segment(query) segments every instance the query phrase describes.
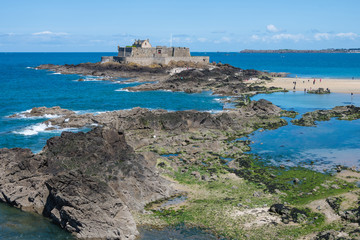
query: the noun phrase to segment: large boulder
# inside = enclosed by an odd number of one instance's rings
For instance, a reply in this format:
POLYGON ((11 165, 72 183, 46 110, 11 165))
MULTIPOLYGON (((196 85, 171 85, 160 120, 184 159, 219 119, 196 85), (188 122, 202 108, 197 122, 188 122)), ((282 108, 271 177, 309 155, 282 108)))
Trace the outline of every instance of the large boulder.
POLYGON ((114 239, 134 239, 138 233, 135 222, 130 211, 135 210, 142 210, 147 203, 156 200, 169 197, 175 193, 169 186, 168 182, 159 176, 154 167, 146 162, 143 156, 136 154, 132 148, 127 144, 123 133, 110 128, 97 128, 87 133, 77 133, 63 132, 60 136, 49 139, 42 152, 36 155, 27 149, 0 149, 0 170, 4 173, 0 175, 0 201, 8 203, 23 210, 32 211, 43 214, 79 238, 114 239))

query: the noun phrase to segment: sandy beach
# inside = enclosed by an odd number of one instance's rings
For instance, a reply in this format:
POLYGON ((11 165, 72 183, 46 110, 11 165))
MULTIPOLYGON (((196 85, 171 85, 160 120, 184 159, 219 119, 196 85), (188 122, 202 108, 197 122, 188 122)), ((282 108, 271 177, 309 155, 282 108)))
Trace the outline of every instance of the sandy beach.
MULTIPOLYGON (((325 88, 323 89, 329 88, 331 92, 342 93, 349 93, 360 94, 360 79, 321 79, 321 82, 319 78, 315 79, 315 85, 314 82, 314 78, 274 78, 273 81, 266 81, 266 86, 269 87, 273 86, 278 87, 286 88, 288 90, 294 90, 294 82, 296 82, 295 89, 297 91, 311 90, 321 88, 325 88)), ((260 80, 251 80, 253 82, 260 80)))

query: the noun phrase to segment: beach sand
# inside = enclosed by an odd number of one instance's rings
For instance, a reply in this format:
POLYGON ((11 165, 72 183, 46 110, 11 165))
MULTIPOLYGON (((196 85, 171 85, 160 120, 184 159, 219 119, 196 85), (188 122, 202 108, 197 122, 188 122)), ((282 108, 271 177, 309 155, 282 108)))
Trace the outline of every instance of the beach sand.
MULTIPOLYGON (((315 84, 313 84, 314 78, 273 78, 273 81, 266 81, 266 86, 269 87, 273 86, 278 87, 284 88, 288 90, 294 90, 294 82, 296 82, 295 91, 304 91, 305 87, 308 90, 312 90, 320 88, 325 88, 323 89, 329 88, 331 92, 342 93, 349 93, 360 94, 360 79, 328 79, 326 78, 321 80, 321 83, 319 78, 315 78, 315 84)), ((255 82, 261 80, 251 80, 247 82, 255 82)))

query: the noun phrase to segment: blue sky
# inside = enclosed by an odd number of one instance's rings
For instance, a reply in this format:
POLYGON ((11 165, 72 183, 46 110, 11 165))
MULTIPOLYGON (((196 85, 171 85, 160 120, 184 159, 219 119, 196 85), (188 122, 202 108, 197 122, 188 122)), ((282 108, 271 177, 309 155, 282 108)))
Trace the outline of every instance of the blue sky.
POLYGON ((134 39, 144 39, 149 38, 153 45, 169 45, 171 36, 173 40, 173 46, 185 46, 190 47, 192 51, 239 51, 245 49, 271 49, 288 48, 297 49, 360 48, 360 33, 359 18, 360 0, 303 0, 299 1, 287 0, 224 0, 220 1, 206 0, 147 0, 128 1, 116 0, 63 0, 59 1, 43 0, 0 0, 0 52, 59 52, 63 51, 78 52, 116 52, 116 46, 130 45, 134 39))

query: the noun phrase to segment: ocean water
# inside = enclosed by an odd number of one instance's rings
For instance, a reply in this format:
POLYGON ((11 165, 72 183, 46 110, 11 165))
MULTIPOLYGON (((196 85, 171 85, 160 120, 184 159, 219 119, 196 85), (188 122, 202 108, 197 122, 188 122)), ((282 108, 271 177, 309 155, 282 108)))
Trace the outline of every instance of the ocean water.
MULTIPOLYGON (((139 83, 125 84, 121 81, 125 79, 119 79, 115 82, 101 81, 97 77, 86 76, 57 74, 49 71, 33 69, 38 65, 46 63, 61 64, 75 64, 83 62, 97 62, 102 55, 108 55, 113 53, 0 53, 0 83, 2 87, 0 98, 0 148, 26 147, 36 152, 42 149, 47 139, 58 134, 62 131, 44 131, 46 126, 40 123, 46 119, 22 118, 8 118, 9 115, 29 110, 34 107, 46 106, 47 107, 58 106, 83 113, 95 113, 139 107, 154 109, 183 110, 217 111, 223 109, 223 104, 219 101, 222 97, 214 96, 209 92, 197 94, 175 93, 164 91, 132 92, 125 91, 121 88, 135 85, 139 83), (84 82, 76 81, 82 77, 86 77, 84 82)), ((75 132, 83 129, 67 129, 75 132)))
MULTIPOLYGON (((127 86, 135 85, 138 83, 124 84, 120 78, 115 82, 106 82, 90 76, 64 75, 33 68, 41 64, 49 63, 58 64, 75 64, 83 62, 98 62, 103 55, 112 55, 116 53, 0 53, 0 83, 2 87, 0 97, 0 148, 25 147, 37 152, 41 150, 47 139, 60 134, 62 130, 44 131, 45 126, 40 123, 46 119, 32 118, 9 119, 9 115, 26 111, 34 107, 46 106, 47 107, 58 106, 83 113, 94 113, 138 107, 144 107, 152 109, 182 110, 219 111, 223 106, 218 96, 213 96, 208 92, 197 94, 175 93, 163 91, 137 92, 126 92, 121 89, 127 86), (82 76, 87 80, 83 82, 76 81, 82 76)), ((315 127, 300 127, 291 125, 272 131, 257 132, 248 137, 253 141, 252 152, 260 155, 267 161, 273 164, 283 163, 308 165, 312 161, 316 162, 313 167, 320 170, 338 163, 349 165, 359 164, 360 148, 360 120, 350 122, 344 121, 332 120, 320 123, 315 127)), ((272 71, 289 72, 293 75, 317 77, 360 77, 360 54, 251 54, 229 53, 206 53, 212 61, 219 61, 232 64, 238 67, 272 71)), ((69 235, 43 218, 0 204, 0 239, 71 239, 69 235)), ((302 113, 319 109, 327 109, 339 105, 354 104, 360 106, 359 95, 350 96, 346 94, 312 95, 301 92, 290 92, 256 96, 252 99, 264 98, 285 109, 298 111, 302 113)), ((181 227, 160 231, 142 229, 142 239, 161 239, 159 237, 184 239, 213 238, 209 234, 198 229, 189 230, 181 227)), ((88 129, 68 129, 72 131, 85 131, 88 129)), ((205 53, 195 53, 192 55, 202 55, 205 53)))
POLYGON ((246 69, 253 69, 272 72, 289 72, 291 77, 322 78, 360 78, 360 54, 336 53, 257 53, 242 53, 230 52, 228 53, 195 53, 192 55, 205 55, 210 56, 210 61, 226 63, 246 69))

